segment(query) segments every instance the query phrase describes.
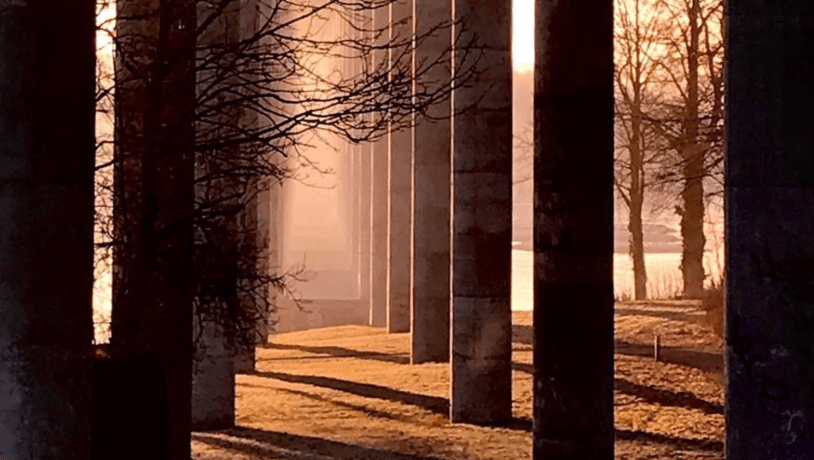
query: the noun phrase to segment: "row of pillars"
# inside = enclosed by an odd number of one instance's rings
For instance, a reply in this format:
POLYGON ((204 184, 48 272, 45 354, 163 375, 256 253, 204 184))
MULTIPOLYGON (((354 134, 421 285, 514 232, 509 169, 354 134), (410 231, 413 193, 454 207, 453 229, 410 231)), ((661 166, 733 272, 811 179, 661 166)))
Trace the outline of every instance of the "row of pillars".
MULTIPOLYGON (((0 458, 8 460, 90 458, 90 370, 93 215, 94 1, 29 0, 5 3, 0 9, 0 209, 0 458)), ((810 128, 814 107, 814 6, 808 1, 769 2, 748 0, 727 3, 726 366, 726 452, 729 459, 811 458, 814 447, 814 373, 812 287, 814 207, 814 137, 810 128)), ((535 110, 535 161, 534 458, 613 458, 612 197, 612 18, 611 1, 537 2, 535 110)), ((508 383, 508 250, 508 210, 510 206, 510 111, 509 8, 506 2, 455 0, 455 17, 464 19, 485 46, 478 68, 483 71, 471 87, 454 92, 453 111, 488 86, 494 88, 475 110, 453 118, 451 169, 451 306, 453 394, 453 418, 503 418, 508 389, 490 389, 493 382, 508 383), (461 384, 475 400, 462 399, 455 386, 461 384)), ((416 292, 420 277, 414 274, 411 315, 414 332, 422 305, 416 292)), ((373 204, 372 247, 381 248, 379 208, 373 204)), ((374 192, 381 172, 381 154, 372 155, 374 192)), ((419 143, 415 141, 415 175, 432 167, 419 165, 419 143)), ((381 286, 381 271, 373 270, 372 294, 381 286)), ((412 214, 418 229, 427 218, 412 214)), ((418 210, 427 198, 414 198, 418 210)))
MULTIPOLYGON (((370 145, 371 169, 370 198, 371 220, 362 224, 370 227, 370 290, 368 295, 371 326, 386 327, 389 333, 411 332, 411 363, 451 361, 451 419, 455 422, 490 423, 507 422, 511 417, 511 320, 512 122, 511 3, 492 2, 482 5, 470 2, 455 2, 455 16, 451 2, 424 2, 401 0, 374 12, 373 27, 377 30, 390 27, 389 42, 417 37, 413 51, 414 86, 418 91, 450 79, 454 65, 460 74, 472 74, 468 85, 455 90, 454 97, 431 107, 427 118, 416 118, 413 128, 390 131, 387 137, 370 145), (445 65, 432 64, 448 53, 454 38, 459 43, 469 43, 477 37, 480 48, 476 59, 460 49, 445 65)), ((393 52, 375 52, 373 66, 385 62, 394 67, 393 52)))

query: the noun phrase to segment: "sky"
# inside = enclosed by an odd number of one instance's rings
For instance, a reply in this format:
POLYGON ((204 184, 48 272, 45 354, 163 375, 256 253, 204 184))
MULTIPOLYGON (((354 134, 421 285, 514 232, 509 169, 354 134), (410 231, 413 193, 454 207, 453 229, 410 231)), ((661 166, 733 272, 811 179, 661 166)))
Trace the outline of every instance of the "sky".
MULTIPOLYGON (((533 70, 534 56, 534 0, 512 0, 513 16, 513 21, 512 25, 513 31, 512 43, 513 65, 515 71, 522 72, 530 72, 533 70)), ((100 33, 97 36, 97 46, 100 48, 106 48, 105 51, 110 52, 110 38, 104 34, 100 33)), ((111 6, 100 11, 98 21, 101 22, 108 20, 112 17, 114 9, 111 6)))
POLYGON ((514 70, 520 72, 530 72, 533 70, 534 58, 534 0, 512 0, 513 6, 513 17, 512 56, 514 70))

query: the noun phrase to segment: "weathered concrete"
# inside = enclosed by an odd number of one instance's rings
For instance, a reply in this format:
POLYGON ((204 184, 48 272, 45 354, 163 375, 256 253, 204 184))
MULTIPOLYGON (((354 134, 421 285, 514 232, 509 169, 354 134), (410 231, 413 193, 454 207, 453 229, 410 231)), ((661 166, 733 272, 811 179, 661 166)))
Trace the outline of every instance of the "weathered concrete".
POLYGON ((814 321, 814 239, 810 238, 814 222, 814 136, 811 129, 814 97, 814 4, 806 1, 769 2, 752 0, 728 3, 727 17, 726 146, 726 327, 726 457, 731 460, 805 459, 814 453, 814 321))
POLYGON ((13 460, 36 458, 60 459, 91 458, 91 371, 93 252, 94 77, 94 1, 46 1, 6 2, 0 7, 0 118, 0 459, 13 460), (42 45, 59 43, 58 49, 42 45))
MULTIPOLYGON (((389 214, 388 237, 388 295, 387 328, 390 333, 408 332, 410 328, 410 303, 412 270, 411 266, 412 212, 412 169, 413 153, 412 130, 408 128, 399 130, 389 129, 389 214)), ((405 62, 402 47, 392 46, 396 42, 406 43, 408 47, 411 34, 412 0, 397 0, 390 4, 390 39, 389 58, 390 66, 409 67, 410 62, 405 62)))
MULTIPOLYGON (((360 159, 360 219, 359 223, 360 233, 360 243, 359 248, 361 261, 360 270, 360 301, 369 311, 373 308, 371 292, 372 288, 372 253, 371 248, 372 238, 372 156, 369 150, 365 145, 360 143, 353 146, 360 159)), ((363 72, 363 57, 359 55, 354 57, 352 69, 355 78, 363 72)), ((361 39, 361 32, 357 31, 353 35, 356 40, 361 39)))
MULTIPOLYGON (((246 259, 252 259, 251 266, 259 278, 277 274, 278 256, 278 217, 275 213, 278 202, 279 183, 275 177, 253 177, 249 194, 254 193, 251 200, 247 203, 238 220, 241 233, 245 235, 243 244, 246 249, 240 252, 246 259)), ((257 289, 242 299, 244 307, 250 311, 249 315, 257 319, 255 324, 253 341, 255 346, 264 346, 268 341, 271 316, 277 292, 263 280, 263 289, 257 289)), ((255 0, 233 0, 237 13, 234 23, 239 21, 239 27, 227 27, 241 40, 249 40, 260 29, 266 15, 270 15, 269 6, 255 0)), ((256 364, 256 351, 252 348, 247 349, 238 347, 234 364, 236 372, 245 373, 254 371, 256 364)), ((268 121, 259 117, 255 111, 247 110, 242 114, 244 122, 253 129, 257 129, 268 121)), ((263 162, 275 163, 277 159, 274 153, 266 153, 263 162)), ((268 45, 271 39, 265 38, 260 42, 268 45)), ((261 78, 258 74, 254 78, 261 78)))
MULTIPOLYGON (((371 159, 371 191, 372 195, 371 204, 371 295, 369 325, 377 327, 387 327, 387 307, 388 301, 387 288, 388 270, 387 253, 388 241, 387 232, 389 216, 388 183, 388 142, 386 136, 369 144, 371 159)), ((389 14, 388 7, 373 9, 373 27, 378 30, 389 24, 389 14)), ((375 68, 386 65, 387 55, 386 51, 378 50, 372 53, 371 65, 375 68)), ((382 45, 387 38, 386 33, 380 40, 382 45)), ((380 117, 374 113, 371 117, 380 117)))
MULTIPOLYGON (((414 199, 413 222, 413 279, 411 303, 411 360, 413 364, 449 360, 450 288, 450 259, 451 127, 451 120, 435 121, 419 119, 414 129, 414 176, 413 187, 414 199)), ((443 65, 436 64, 428 71, 424 71, 449 50, 451 41, 451 28, 446 28, 416 43, 414 76, 418 75, 415 84, 416 92, 449 80, 451 73, 451 61, 443 65)), ((421 2, 415 0, 414 35, 421 38, 441 24, 451 24, 451 2, 421 2)), ((430 108, 428 115, 433 118, 450 117, 451 102, 447 100, 430 108)))
POLYGON ((613 399, 613 104, 612 0, 569 2, 536 2, 536 25, 534 203, 534 430, 533 459, 610 459, 614 457, 613 399))
MULTIPOLYGON (((192 430, 223 429, 234 426, 235 411, 234 406, 234 353, 227 352, 230 348, 223 322, 226 317, 221 310, 225 300, 204 296, 197 299, 198 310, 193 314, 193 355, 191 409, 191 426, 192 430)), ((228 270, 223 267, 236 267, 239 251, 236 238, 238 234, 236 222, 225 222, 226 229, 196 229, 199 233, 196 248, 196 269, 203 280, 218 280, 222 284, 236 283, 236 270, 228 270)), ((239 40, 239 4, 231 1, 214 19, 209 16, 215 14, 209 4, 197 4, 199 24, 209 24, 197 39, 197 59, 202 60, 213 59, 211 54, 239 40)), ((219 161, 232 151, 211 151, 200 149, 196 163, 196 202, 205 209, 220 201, 225 201, 224 208, 236 205, 223 197, 233 190, 228 180, 205 179, 224 166, 219 161)), ((225 111, 215 116, 199 116, 196 128, 199 145, 223 136, 228 132, 220 125, 228 125, 236 113, 225 111)), ((196 74, 198 92, 211 91, 210 86, 215 76, 213 70, 198 70, 196 74)), ((205 113, 212 110, 207 103, 197 110, 205 113)), ((207 285, 198 291, 213 292, 212 287, 207 285)), ((219 83, 224 86, 231 82, 225 81, 219 83)))
POLYGON ((118 40, 116 87, 117 107, 114 182, 114 230, 118 239, 113 253, 114 264, 111 342, 116 348, 130 352, 155 351, 159 356, 169 402, 171 446, 166 458, 182 460, 190 457, 191 430, 192 315, 195 281, 191 272, 193 252, 194 174, 195 131, 191 114, 195 109, 195 48, 196 12, 189 0, 120 0, 117 4, 120 19, 116 23, 118 40), (161 72, 156 73, 156 62, 161 62, 161 72))
POLYGON ((455 13, 461 38, 465 44, 476 37, 483 50, 477 61, 462 62, 464 53, 456 52, 455 68, 464 71, 474 65, 477 71, 469 86, 455 91, 453 105, 456 113, 482 98, 479 104, 453 118, 453 139, 452 296, 451 418, 453 422, 496 423, 508 421, 511 417, 511 327, 510 294, 512 186, 512 73, 510 47, 511 2, 485 2, 478 0, 455 0, 455 13))
POLYGON ((360 145, 353 147, 356 149, 361 161, 360 168, 360 217, 359 221, 360 233, 360 242, 359 246, 360 256, 360 301, 369 311, 372 307, 371 298, 371 281, 372 259, 371 255, 372 205, 372 158, 368 149, 364 149, 360 145))
POLYGON ((193 333, 196 340, 195 344, 192 380, 192 404, 191 425, 193 430, 216 430, 234 427, 235 423, 235 367, 234 350, 222 326, 218 323, 196 315, 194 318, 193 333))

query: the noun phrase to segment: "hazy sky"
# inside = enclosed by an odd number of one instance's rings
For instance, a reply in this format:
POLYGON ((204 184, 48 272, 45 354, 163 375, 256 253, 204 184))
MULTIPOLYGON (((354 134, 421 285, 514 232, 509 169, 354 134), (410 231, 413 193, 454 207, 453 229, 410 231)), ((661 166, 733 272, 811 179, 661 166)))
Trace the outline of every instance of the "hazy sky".
MULTIPOLYGON (((532 71, 534 59, 533 51, 534 0, 512 0, 513 6, 513 47, 512 51, 513 55, 513 67, 518 71, 532 71)), ((113 16, 114 8, 106 8, 101 11, 97 20, 100 22, 107 21, 113 16)), ((109 53, 110 38, 104 34, 100 33, 97 36, 97 46, 107 48, 109 53)))
POLYGON ((513 67, 518 71, 532 71, 534 62, 534 0, 512 0, 513 4, 513 32, 512 43, 513 67))

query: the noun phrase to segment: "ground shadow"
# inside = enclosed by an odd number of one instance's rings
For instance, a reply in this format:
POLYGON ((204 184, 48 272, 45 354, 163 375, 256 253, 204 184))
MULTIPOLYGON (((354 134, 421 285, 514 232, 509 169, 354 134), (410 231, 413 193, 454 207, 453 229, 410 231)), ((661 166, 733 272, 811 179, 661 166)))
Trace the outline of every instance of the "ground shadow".
MULTIPOLYGON (((307 384, 349 393, 359 396, 379 399, 411 405, 422 408, 433 413, 449 417, 449 398, 412 393, 383 386, 321 376, 288 374, 276 372, 258 372, 253 375, 294 383, 307 384)), ((531 419, 513 418, 503 423, 497 423, 475 424, 480 426, 495 427, 526 431, 531 431, 531 419)), ((357 410, 365 411, 364 407, 357 410)), ((391 416, 385 415, 385 417, 394 418, 391 416)))
MULTIPOLYGON (((722 354, 695 350, 681 347, 661 346, 659 360, 663 362, 691 367, 707 372, 714 373, 719 373, 723 371, 723 358, 722 354)), ((615 340, 615 353, 630 356, 653 357, 653 345, 633 343, 619 340, 615 340)))
POLYGON ((656 318, 679 321, 691 323, 698 323, 699 315, 691 315, 683 312, 669 311, 664 311, 652 308, 615 308, 615 315, 630 316, 646 316, 656 318))
POLYGON ((308 392, 283 388, 271 388, 267 386, 257 385, 246 383, 239 383, 238 386, 267 390, 272 389, 272 390, 306 398, 318 402, 325 403, 344 408, 364 413, 368 416, 409 423, 414 421, 407 417, 402 417, 396 414, 369 408, 365 406, 340 401, 326 397, 321 395, 308 392))
MULTIPOLYGON (((331 346, 312 346, 284 344, 270 342, 264 348, 282 350, 292 350, 315 354, 319 354, 328 355, 335 358, 350 358, 370 360, 400 364, 410 364, 410 356, 400 353, 387 353, 355 350, 341 347, 331 346)), ((300 360, 304 357, 290 357, 286 358, 264 358, 258 360, 260 361, 300 360)))
POLYGON ((723 451, 723 442, 717 440, 707 439, 701 439, 683 438, 637 430, 625 430, 615 429, 615 436, 616 440, 623 440, 650 444, 653 443, 671 446, 672 450, 691 450, 714 451, 720 452, 723 451))
POLYGON ((371 459, 388 460, 444 460, 438 457, 404 453, 377 449, 315 437, 241 427, 231 429, 218 432, 220 434, 248 441, 230 440, 213 434, 193 433, 193 440, 214 446, 244 453, 259 458, 287 460, 312 460, 316 458, 330 458, 340 460, 371 459))
POLYGON ((313 385, 353 394, 364 397, 393 401, 416 406, 437 414, 449 415, 449 402, 447 398, 413 393, 378 385, 358 382, 322 376, 290 374, 277 372, 257 372, 253 375, 294 383, 313 385))
MULTIPOLYGON (((620 378, 614 378, 614 390, 642 399, 646 402, 660 405, 700 410, 707 414, 723 414, 723 405, 704 400, 689 392, 675 392, 670 390, 660 389, 652 386, 639 384, 620 378)), ((512 369, 532 375, 533 375, 533 366, 530 364, 512 362, 512 369)))
MULTIPOLYGON (((696 368, 706 372, 719 373, 723 371, 723 357, 721 353, 716 353, 680 347, 660 346, 660 361, 668 363, 696 368)), ((615 354, 653 358, 653 345, 633 343, 615 339, 615 354)), ((533 327, 525 325, 512 325, 512 343, 533 344, 533 327)))
POLYGON ((512 324, 512 342, 515 343, 530 345, 533 345, 533 327, 526 325, 516 325, 512 324))
POLYGON ((622 378, 614 378, 614 389, 622 393, 637 397, 649 403, 657 404, 663 406, 668 406, 699 410, 707 414, 723 414, 723 406, 719 404, 704 400, 689 392, 676 392, 658 388, 648 385, 638 384, 622 378))

